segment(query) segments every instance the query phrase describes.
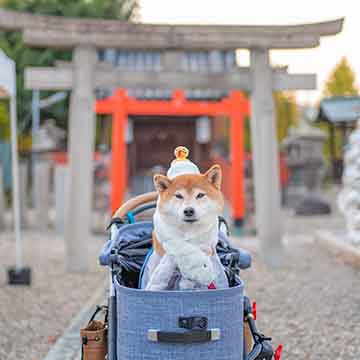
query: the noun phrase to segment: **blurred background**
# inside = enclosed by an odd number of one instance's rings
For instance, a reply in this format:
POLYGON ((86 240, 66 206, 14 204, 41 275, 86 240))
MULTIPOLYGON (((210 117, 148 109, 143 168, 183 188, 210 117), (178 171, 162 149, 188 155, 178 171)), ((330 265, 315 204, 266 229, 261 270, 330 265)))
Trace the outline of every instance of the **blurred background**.
MULTIPOLYGON (((213 1, 119 0, 0 0, 0 50, 16 65, 16 96, 21 238, 15 247, 14 189, 11 148, 11 95, 0 86, 0 359, 42 359, 54 347, 80 310, 98 300, 105 285, 105 273, 97 264, 98 251, 106 238, 106 229, 112 214, 126 199, 153 190, 152 178, 155 173, 165 173, 173 157, 173 148, 182 144, 190 149, 190 158, 204 171, 214 163, 221 164, 224 176, 223 190, 226 201, 225 216, 231 227, 234 243, 251 251, 254 257, 253 268, 243 273, 248 294, 258 302, 260 328, 278 343, 284 343, 284 359, 360 359, 360 314, 359 269, 360 192, 357 161, 360 142, 356 127, 360 111, 359 82, 360 66, 358 4, 354 1, 330 2, 305 0, 296 3, 282 0, 242 2, 234 0, 213 1), (145 24, 245 25, 243 32, 266 42, 269 36, 266 31, 251 26, 280 26, 271 30, 275 40, 286 30, 289 39, 303 36, 304 46, 266 46, 269 64, 265 67, 264 86, 260 74, 255 87, 254 46, 211 47, 212 31, 195 40, 202 46, 175 50, 168 45, 161 47, 101 45, 76 53, 74 45, 65 45, 66 36, 57 43, 45 29, 61 27, 55 20, 27 20, 5 11, 70 18, 93 18, 145 24), (31 269, 31 286, 12 287, 7 271, 13 267, 31 269), (92 60, 96 65, 90 68, 97 80, 86 88, 88 79, 81 71, 68 81, 67 72, 91 66, 92 60), (243 87, 230 88, 237 72, 244 75, 243 87), (183 72, 185 80, 170 82, 172 72, 183 72), (262 140, 256 140, 255 120, 263 129, 262 140), (131 75, 118 78, 130 86, 118 86, 113 78, 122 73, 131 75), (228 80, 215 84, 216 74, 221 74, 228 80), (195 79, 188 87, 186 82, 192 75, 195 79), (310 24, 323 23, 323 30, 310 24), (313 37, 318 41, 305 46, 313 37), (200 78, 201 86, 192 86, 200 78), (266 217, 268 225, 260 227, 266 217), (147 72, 154 74, 145 81, 147 72), (234 127, 235 120, 242 124, 234 127)), ((68 359, 78 356, 76 341, 74 349, 68 359)), ((150 43, 156 35, 150 32, 147 36, 150 43)), ((224 43, 229 39, 222 33, 224 43)))

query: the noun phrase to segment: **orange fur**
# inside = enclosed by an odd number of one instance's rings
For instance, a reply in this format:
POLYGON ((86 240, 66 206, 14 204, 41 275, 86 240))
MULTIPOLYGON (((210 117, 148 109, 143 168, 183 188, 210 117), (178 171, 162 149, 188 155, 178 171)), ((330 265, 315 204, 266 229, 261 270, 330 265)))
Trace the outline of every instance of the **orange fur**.
MULTIPOLYGON (((159 209, 161 212, 162 207, 171 199, 178 190, 184 190, 190 196, 194 189, 200 189, 212 200, 218 203, 220 208, 223 209, 224 203, 223 196, 220 189, 221 185, 221 169, 219 165, 215 165, 203 174, 189 174, 179 175, 171 180, 163 175, 154 175, 154 182, 158 190, 159 195, 158 204, 159 209)), ((165 253, 165 252, 161 244, 156 237, 153 231, 152 238, 154 250, 162 257, 165 253)), ((208 255, 213 255, 214 250, 212 249, 208 251, 208 255)))
POLYGON ((156 237, 155 233, 153 231, 152 236, 152 242, 154 250, 158 255, 162 257, 163 256, 165 255, 165 252, 162 246, 156 237))
POLYGON ((190 174, 180 175, 176 177, 172 180, 168 180, 164 175, 155 175, 154 179, 156 182, 156 177, 161 177, 166 178, 168 182, 168 186, 166 190, 159 192, 159 205, 161 210, 162 203, 164 203, 174 196, 175 192, 180 189, 184 189, 190 194, 194 188, 198 188, 204 190, 208 197, 218 202, 223 208, 224 204, 223 196, 219 188, 215 187, 214 185, 209 182, 207 175, 209 171, 216 167, 220 167, 217 164, 212 167, 204 174, 190 174))

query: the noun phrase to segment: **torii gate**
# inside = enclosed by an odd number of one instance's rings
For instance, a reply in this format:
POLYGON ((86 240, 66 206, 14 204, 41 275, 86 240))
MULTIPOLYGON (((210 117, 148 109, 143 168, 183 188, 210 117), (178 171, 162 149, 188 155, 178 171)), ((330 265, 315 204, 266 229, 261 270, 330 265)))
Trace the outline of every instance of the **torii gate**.
POLYGON ((171 101, 153 100, 140 101, 136 99, 128 97, 125 89, 119 89, 112 97, 102 100, 98 100, 96 104, 96 112, 99 114, 111 114, 113 118, 112 143, 112 157, 111 180, 112 184, 111 203, 111 209, 113 213, 124 200, 124 195, 126 187, 127 160, 125 138, 125 131, 128 115, 201 116, 201 115, 216 116, 226 115, 229 116, 231 125, 230 132, 230 155, 231 163, 230 186, 232 218, 236 224, 241 225, 243 221, 245 213, 244 154, 244 123, 245 117, 249 115, 249 102, 240 91, 232 91, 229 97, 225 98, 220 101, 187 101, 183 90, 178 90, 174 91, 171 101))
POLYGON ((100 88, 135 87, 220 89, 245 90, 251 92, 252 119, 251 123, 257 228, 263 254, 266 261, 271 264, 278 265, 282 250, 282 236, 279 177, 274 105, 272 92, 282 90, 315 89, 316 77, 310 74, 292 75, 274 70, 270 64, 270 49, 289 49, 318 47, 322 36, 334 35, 342 30, 343 19, 320 23, 284 26, 164 25, 140 24, 109 20, 97 20, 65 18, 27 14, 0 9, 0 29, 22 31, 25 44, 30 46, 73 49, 73 59, 70 66, 50 68, 31 68, 26 71, 26 88, 41 90, 72 90, 70 109, 69 130, 70 175, 65 230, 68 270, 85 270, 88 264, 86 252, 91 221, 92 157, 94 141, 94 90, 100 88), (185 73, 174 67, 181 51, 202 50, 235 50, 241 48, 250 50, 251 68, 238 68, 226 73, 185 73), (98 48, 110 48, 159 50, 163 52, 164 66, 162 72, 120 72, 97 64, 97 52, 98 48))

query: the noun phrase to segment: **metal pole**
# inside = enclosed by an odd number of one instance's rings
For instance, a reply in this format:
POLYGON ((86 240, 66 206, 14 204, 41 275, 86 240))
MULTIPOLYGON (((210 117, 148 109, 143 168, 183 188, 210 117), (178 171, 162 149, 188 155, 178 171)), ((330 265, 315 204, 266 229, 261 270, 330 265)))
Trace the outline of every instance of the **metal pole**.
MULTIPOLYGON (((40 127, 40 91, 35 89, 32 93, 32 150, 34 150, 34 144, 36 144, 38 140, 38 136, 40 127)), ((36 207, 35 200, 36 199, 35 194, 35 188, 34 184, 35 174, 35 168, 37 160, 37 156, 33 151, 32 156, 32 190, 33 188, 32 195, 32 201, 33 207, 36 207)))
POLYGON ((20 203, 19 180, 19 167, 18 156, 17 133, 17 123, 16 100, 16 96, 14 93, 11 98, 10 104, 11 114, 11 143, 12 165, 13 196, 13 211, 14 221, 13 219, 14 226, 16 246, 16 269, 17 271, 21 269, 23 265, 22 252, 21 224, 20 213, 20 203))

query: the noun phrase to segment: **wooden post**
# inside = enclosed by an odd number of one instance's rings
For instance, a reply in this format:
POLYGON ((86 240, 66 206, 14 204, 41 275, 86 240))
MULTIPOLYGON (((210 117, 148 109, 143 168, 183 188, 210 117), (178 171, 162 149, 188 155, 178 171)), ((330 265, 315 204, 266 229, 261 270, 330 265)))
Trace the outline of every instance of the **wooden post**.
POLYGON ((282 236, 280 190, 278 148, 277 141, 273 92, 272 73, 270 65, 269 54, 269 49, 253 49, 251 52, 251 67, 253 71, 253 90, 251 95, 252 105, 251 127, 252 139, 252 150, 254 174, 256 212, 257 228, 263 256, 265 261, 272 266, 279 266, 282 252, 282 236))
POLYGON ((127 119, 127 115, 125 105, 126 92, 122 88, 116 92, 114 102, 113 124, 112 135, 112 155, 111 182, 112 186, 111 193, 111 210, 113 214, 120 206, 123 203, 125 195, 127 182, 127 150, 125 140, 125 132, 127 119))
POLYGON ((336 167, 336 152, 335 137, 336 135, 335 128, 334 124, 330 121, 328 123, 329 127, 330 137, 329 136, 330 148, 331 165, 333 181, 336 182, 336 172, 337 174, 336 167))
POLYGON ((97 61, 97 56, 96 49, 88 47, 76 47, 73 53, 74 77, 70 106, 69 135, 69 178, 67 196, 68 196, 66 213, 65 232, 67 269, 70 271, 86 271, 88 268, 88 243, 90 235, 91 222, 92 202, 93 167, 95 124, 95 116, 94 112, 95 100, 93 82, 93 77, 94 71, 97 61))
POLYGON ((231 192, 230 190, 232 206, 232 218, 236 227, 242 227, 245 215, 245 169, 244 164, 245 160, 244 151, 244 106, 247 101, 240 91, 232 91, 230 97, 230 124, 231 128, 230 133, 230 148, 231 170, 231 192))

